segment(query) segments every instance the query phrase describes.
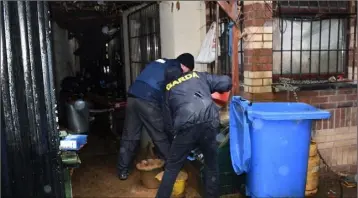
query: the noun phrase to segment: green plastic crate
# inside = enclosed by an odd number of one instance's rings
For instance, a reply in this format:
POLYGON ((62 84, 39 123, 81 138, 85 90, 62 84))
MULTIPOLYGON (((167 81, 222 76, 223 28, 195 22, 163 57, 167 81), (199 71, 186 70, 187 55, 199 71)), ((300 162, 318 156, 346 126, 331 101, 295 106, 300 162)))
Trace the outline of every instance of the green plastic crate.
MULTIPOLYGON (((220 173, 219 178, 220 176, 220 196, 224 195, 240 193, 240 194, 244 194, 244 190, 243 185, 245 185, 245 174, 241 175, 237 175, 233 169, 232 166, 230 151, 229 140, 228 142, 220 147, 217 152, 218 152, 218 162, 220 173)), ((204 187, 204 165, 203 165, 200 170, 200 176, 201 180, 199 185, 200 187, 200 192, 199 192, 203 197, 204 187)))
POLYGON ((71 198, 73 197, 72 190, 72 186, 71 179, 70 170, 66 168, 64 170, 64 175, 65 191, 65 198, 71 198))

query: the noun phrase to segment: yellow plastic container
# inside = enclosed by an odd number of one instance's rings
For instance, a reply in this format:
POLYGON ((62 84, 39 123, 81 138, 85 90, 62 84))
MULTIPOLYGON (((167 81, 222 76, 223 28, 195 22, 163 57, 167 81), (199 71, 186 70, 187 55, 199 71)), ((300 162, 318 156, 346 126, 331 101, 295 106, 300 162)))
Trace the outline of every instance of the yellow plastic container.
POLYGON ((172 193, 172 196, 177 197, 184 194, 185 190, 186 181, 184 180, 177 180, 174 185, 172 193))
MULTIPOLYGON (((185 192, 186 182, 188 178, 188 174, 186 172, 182 171, 181 170, 177 177, 175 184, 174 182, 173 190, 171 196, 176 198, 184 196, 185 192)), ((161 181, 163 176, 164 172, 160 172, 156 177, 159 181, 161 181)))
POLYGON ((317 146, 316 142, 312 141, 311 140, 310 151, 310 156, 308 162, 307 176, 306 183, 306 188, 305 195, 308 196, 312 196, 317 193, 317 191, 319 183, 319 172, 320 160, 319 156, 317 152, 317 146))
POLYGON ((311 140, 309 154, 310 157, 316 156, 318 153, 317 149, 317 145, 315 141, 311 140))

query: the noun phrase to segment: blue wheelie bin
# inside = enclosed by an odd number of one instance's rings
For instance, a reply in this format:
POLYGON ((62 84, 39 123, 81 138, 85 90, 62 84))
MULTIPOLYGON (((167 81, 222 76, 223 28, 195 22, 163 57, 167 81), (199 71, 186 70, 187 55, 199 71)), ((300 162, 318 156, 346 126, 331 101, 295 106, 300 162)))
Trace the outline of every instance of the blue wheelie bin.
POLYGON ((252 103, 238 96, 232 98, 230 106, 230 149, 233 168, 237 174, 247 173, 246 190, 246 195, 253 197, 304 197, 309 153, 309 149, 311 134, 312 120, 321 119, 328 119, 331 113, 316 108, 310 105, 303 103, 263 102, 252 103))

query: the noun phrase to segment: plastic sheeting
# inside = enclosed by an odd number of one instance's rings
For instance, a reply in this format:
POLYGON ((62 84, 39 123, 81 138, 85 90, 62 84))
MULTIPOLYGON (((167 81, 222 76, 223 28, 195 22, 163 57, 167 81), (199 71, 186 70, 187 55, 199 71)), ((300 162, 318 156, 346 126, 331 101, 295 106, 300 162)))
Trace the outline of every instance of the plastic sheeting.
POLYGON ((7 189, 2 196, 7 197, 64 197, 63 171, 59 151, 59 134, 56 119, 56 109, 52 65, 52 43, 48 2, 2 1, 0 5, 1 41, 1 64, 0 68, 1 78, 1 101, 3 114, 1 118, 4 125, 4 146, 1 150, 7 155, 2 157, 2 163, 6 169, 7 177, 3 177, 8 183, 7 189))
POLYGON ((235 172, 239 175, 245 172, 248 172, 250 166, 251 152, 251 142, 249 130, 249 121, 247 120, 247 116, 245 116, 246 108, 250 105, 250 101, 244 100, 238 96, 234 96, 230 104, 230 121, 229 125, 230 129, 230 150, 233 168, 235 172))

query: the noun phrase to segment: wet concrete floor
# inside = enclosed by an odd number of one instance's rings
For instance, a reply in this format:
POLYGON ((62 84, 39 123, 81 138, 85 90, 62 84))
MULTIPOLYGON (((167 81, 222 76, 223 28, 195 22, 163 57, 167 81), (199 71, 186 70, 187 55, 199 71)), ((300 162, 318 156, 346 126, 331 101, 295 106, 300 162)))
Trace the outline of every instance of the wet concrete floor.
MULTIPOLYGON (((154 197, 157 190, 147 189, 141 186, 139 172, 135 169, 127 181, 120 181, 117 176, 116 167, 118 142, 115 137, 106 132, 101 133, 91 134, 88 138, 88 143, 80 152, 80 158, 82 162, 79 168, 75 169, 73 173, 72 180, 73 194, 74 198, 93 197, 98 197, 102 198, 107 197, 124 197, 131 198, 154 197)), ((337 179, 333 174, 322 170, 319 187, 319 190, 315 197, 320 198, 328 197, 337 198, 352 198, 357 197, 357 188, 341 188, 337 179)), ((200 197, 198 193, 188 185, 186 192, 186 198, 193 198, 200 197)), ((239 197, 238 195, 228 197, 239 197)))
POLYGON ((320 174, 318 191, 316 195, 313 197, 318 198, 327 198, 325 197, 332 198, 356 198, 357 196, 357 189, 356 187, 352 188, 348 188, 342 185, 342 187, 340 184, 339 177, 332 172, 322 169, 321 168, 320 174))
MULTIPOLYGON (((80 158, 82 162, 79 168, 74 170, 72 178, 73 196, 74 198, 93 197, 98 197, 102 198, 107 197, 124 197, 128 198, 133 197, 139 198, 144 197, 155 197, 156 191, 155 189, 146 189, 141 185, 139 172, 136 170, 131 174, 128 180, 122 181, 118 179, 116 169, 117 145, 114 137, 103 137, 89 136, 88 143, 80 152, 80 158)), ((186 197, 189 198, 200 197, 193 188, 188 187, 187 190, 186 197)))

